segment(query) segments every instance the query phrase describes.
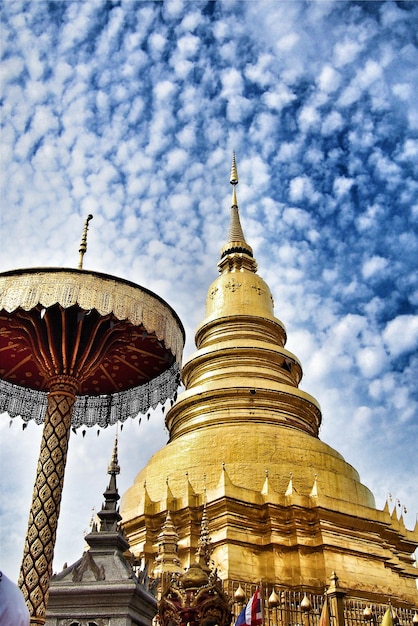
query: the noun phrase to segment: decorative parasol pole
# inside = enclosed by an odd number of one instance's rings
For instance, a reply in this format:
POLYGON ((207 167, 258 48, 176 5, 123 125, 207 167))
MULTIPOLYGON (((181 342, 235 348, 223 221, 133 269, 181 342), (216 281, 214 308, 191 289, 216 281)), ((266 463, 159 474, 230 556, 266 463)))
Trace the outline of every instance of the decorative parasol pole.
POLYGON ((45 419, 35 482, 19 579, 19 586, 24 596, 31 615, 31 624, 45 624, 46 612, 56 536, 63 486, 68 446, 71 429, 71 417, 78 387, 77 381, 73 377, 59 376, 50 379, 47 409, 45 419))
POLYGON ((8 411, 11 416, 20 415, 26 421, 33 419, 44 426, 20 574, 19 583, 29 609, 32 626, 45 624, 56 536, 71 427, 99 425, 103 427, 142 413, 173 396, 180 381, 179 371, 184 340, 184 330, 175 312, 160 298, 142 287, 116 277, 82 270, 83 258, 86 251, 89 215, 84 225, 78 270, 50 268, 11 271, 0 274, 0 350, 2 357, 0 388, 0 411, 8 411))

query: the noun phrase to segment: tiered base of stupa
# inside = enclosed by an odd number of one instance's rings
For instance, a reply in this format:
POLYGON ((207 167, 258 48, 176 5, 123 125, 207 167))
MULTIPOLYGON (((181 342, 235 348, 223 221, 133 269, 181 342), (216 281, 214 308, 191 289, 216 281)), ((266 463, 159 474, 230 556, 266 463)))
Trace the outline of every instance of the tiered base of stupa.
POLYGON ((132 551, 137 557, 150 562, 151 568, 157 554, 157 540, 168 510, 179 537, 178 556, 183 569, 193 562, 199 538, 203 504, 206 503, 212 549, 212 560, 221 578, 230 583, 262 583, 270 588, 289 589, 323 595, 333 571, 337 572, 341 586, 350 598, 362 599, 368 602, 386 604, 389 596, 394 605, 413 608, 417 604, 416 573, 411 556, 418 538, 418 530, 408 531, 401 520, 386 507, 383 511, 375 510, 372 493, 359 482, 358 474, 337 452, 319 440, 294 429, 261 424, 239 424, 188 433, 171 442, 152 457, 146 468, 139 473, 134 484, 124 496, 122 507, 124 526, 132 551), (243 443, 248 439, 247 429, 257 429, 252 434, 253 447, 248 450, 243 443), (327 494, 350 493, 350 502, 327 494))

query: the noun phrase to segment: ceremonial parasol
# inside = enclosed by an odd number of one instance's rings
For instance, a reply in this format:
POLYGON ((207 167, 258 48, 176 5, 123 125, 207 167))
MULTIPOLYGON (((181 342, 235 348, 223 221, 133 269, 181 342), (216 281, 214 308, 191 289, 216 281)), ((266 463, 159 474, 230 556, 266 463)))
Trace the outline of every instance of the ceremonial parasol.
POLYGON ((82 425, 104 427, 137 415, 173 397, 180 381, 180 366, 184 340, 184 329, 174 310, 162 299, 150 291, 129 281, 98 272, 86 271, 82 267, 87 245, 88 216, 83 229, 78 269, 52 268, 34 268, 0 273, 0 412, 6 411, 13 417, 19 414, 24 421, 34 420, 44 426, 19 580, 19 584, 28 605, 33 625, 44 624, 70 432, 82 425))

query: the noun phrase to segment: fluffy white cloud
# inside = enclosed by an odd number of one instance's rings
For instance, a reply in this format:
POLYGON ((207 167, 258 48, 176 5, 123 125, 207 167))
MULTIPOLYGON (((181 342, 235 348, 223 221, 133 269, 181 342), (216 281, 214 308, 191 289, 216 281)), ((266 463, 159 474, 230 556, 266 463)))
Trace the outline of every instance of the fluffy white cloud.
POLYGON ((388 364, 388 357, 382 345, 377 346, 370 346, 359 350, 356 356, 356 360, 362 375, 368 378, 373 378, 381 374, 381 372, 385 370, 388 364))
POLYGON ((321 117, 319 112, 316 107, 310 104, 305 105, 299 115, 299 125, 302 132, 307 132, 312 126, 316 127, 319 126, 320 121, 321 117))
POLYGON ((418 316, 414 315, 399 315, 387 324, 383 332, 383 338, 391 355, 398 356, 405 352, 413 352, 418 346, 418 316))
POLYGON ((298 228, 302 228, 305 229, 311 226, 312 222, 312 219, 309 213, 301 209, 295 208, 286 208, 283 212, 283 221, 290 226, 294 226, 298 228))
POLYGON ((222 94, 225 98, 229 98, 242 95, 244 87, 244 81, 241 73, 235 69, 231 68, 224 71, 221 75, 222 86, 223 86, 222 94))
POLYGON ((326 136, 332 135, 334 133, 344 127, 344 120, 341 114, 337 111, 332 111, 323 121, 321 129, 322 134, 326 136))
POLYGON ((341 75, 336 69, 329 65, 326 65, 322 70, 319 77, 318 82, 320 89, 328 93, 331 93, 337 90, 340 85, 341 81, 341 75))
POLYGON ((319 195, 314 188, 312 181, 308 176, 304 175, 305 176, 298 176, 290 181, 289 195, 290 199, 294 202, 300 202, 304 200, 309 203, 313 203, 317 201, 319 197, 319 195))
POLYGON ((154 57, 158 58, 161 54, 167 44, 167 38, 162 34, 158 32, 151 34, 149 38, 149 44, 151 53, 154 57))
POLYGON ((368 279, 378 273, 382 272, 387 266, 388 262, 385 258, 378 256, 373 256, 373 257, 365 261, 362 267, 362 274, 365 279, 368 279))
POLYGON ((362 44, 358 41, 345 37, 342 41, 338 41, 335 45, 333 50, 334 54, 335 64, 337 68, 344 66, 353 62, 359 54, 362 49, 362 44))

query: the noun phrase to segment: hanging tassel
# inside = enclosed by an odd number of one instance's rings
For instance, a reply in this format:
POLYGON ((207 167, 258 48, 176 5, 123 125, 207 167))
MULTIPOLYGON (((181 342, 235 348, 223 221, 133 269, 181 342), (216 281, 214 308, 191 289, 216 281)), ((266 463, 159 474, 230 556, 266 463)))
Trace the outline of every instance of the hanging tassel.
POLYGON ((72 431, 76 436, 77 434, 77 429, 74 427, 72 427, 72 431))
POLYGON ((100 434, 100 430, 97 430, 97 436, 98 438, 100 434))
POLYGON ((86 434, 86 430, 83 430, 82 433, 83 438, 84 438, 86 434))
POLYGON ((122 423, 120 426, 120 430, 122 433, 123 427, 124 426, 122 423))
POLYGON ((27 423, 23 423, 25 424, 22 424, 22 430, 25 430, 27 427, 27 423))
POLYGON ((9 423, 9 428, 12 426, 13 420, 11 419, 9 423))
POLYGON ((140 426, 142 418, 139 418, 138 426, 139 424, 140 426))

